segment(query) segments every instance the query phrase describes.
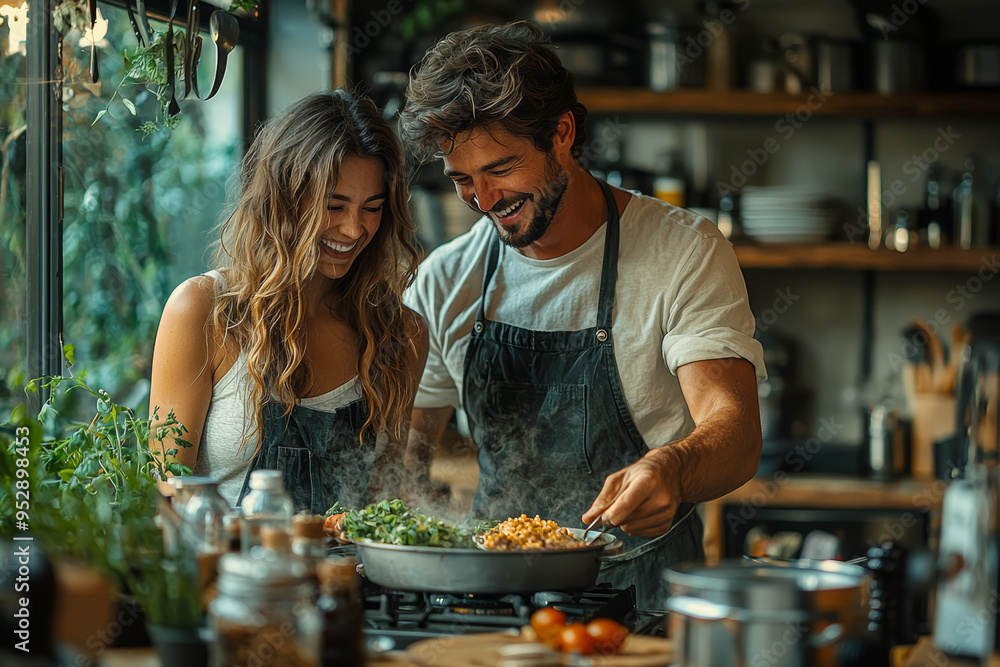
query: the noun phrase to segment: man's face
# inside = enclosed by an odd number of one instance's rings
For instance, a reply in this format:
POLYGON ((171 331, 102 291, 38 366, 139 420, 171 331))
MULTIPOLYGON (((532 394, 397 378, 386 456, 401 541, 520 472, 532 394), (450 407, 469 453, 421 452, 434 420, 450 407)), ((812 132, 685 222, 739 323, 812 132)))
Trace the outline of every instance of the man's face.
POLYGON ((538 150, 529 139, 519 137, 497 127, 487 129, 479 127, 457 136, 454 147, 444 158, 445 174, 454 181, 458 196, 472 209, 491 218, 503 243, 516 248, 526 247, 542 237, 557 213, 568 183, 568 174, 553 154, 538 150))

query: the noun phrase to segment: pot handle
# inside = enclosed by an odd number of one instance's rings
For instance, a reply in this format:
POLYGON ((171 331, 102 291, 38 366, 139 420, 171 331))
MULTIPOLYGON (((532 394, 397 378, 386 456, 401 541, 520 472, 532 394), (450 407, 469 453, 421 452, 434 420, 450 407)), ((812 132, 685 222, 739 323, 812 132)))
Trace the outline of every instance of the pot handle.
POLYGON ((614 542, 606 546, 600 553, 601 560, 609 558, 616 557, 625 552, 624 543, 620 540, 616 539, 614 542))

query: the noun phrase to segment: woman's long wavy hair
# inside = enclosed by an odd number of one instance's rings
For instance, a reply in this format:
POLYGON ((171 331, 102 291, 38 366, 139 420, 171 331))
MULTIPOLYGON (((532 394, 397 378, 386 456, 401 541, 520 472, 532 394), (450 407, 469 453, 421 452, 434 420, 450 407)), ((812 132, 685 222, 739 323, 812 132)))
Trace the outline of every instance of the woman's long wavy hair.
MULTIPOLYGON (((413 278, 418 257, 407 236, 415 230, 409 215, 402 153, 391 129, 370 100, 339 89, 308 96, 284 110, 263 127, 244 159, 240 178, 241 192, 222 228, 214 262, 223 275, 211 315, 211 325, 228 353, 246 352, 251 385, 248 406, 254 417, 253 432, 259 450, 263 443, 263 414, 266 404, 279 400, 287 416, 314 379, 306 364, 306 291, 320 260, 319 240, 326 227, 328 196, 335 190, 338 174, 346 157, 373 157, 383 164, 387 196, 378 230, 344 276, 334 281, 326 303, 357 333, 359 344, 357 370, 370 411, 361 436, 386 430, 391 437, 401 438, 408 418, 405 412, 415 388, 410 365, 416 354, 413 323, 404 313, 401 294, 413 278)), ((245 424, 241 452, 252 434, 245 424)))

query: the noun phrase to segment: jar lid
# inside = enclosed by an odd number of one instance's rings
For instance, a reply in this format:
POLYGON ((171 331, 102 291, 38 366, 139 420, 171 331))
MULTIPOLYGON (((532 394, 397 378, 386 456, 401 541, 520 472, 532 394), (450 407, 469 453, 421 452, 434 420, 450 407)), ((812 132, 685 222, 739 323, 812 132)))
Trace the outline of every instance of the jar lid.
POLYGON ((212 477, 202 476, 172 476, 167 479, 168 483, 176 489, 210 486, 218 486, 219 482, 212 477))
POLYGON ((251 594, 269 595, 292 594, 300 587, 308 584, 308 569, 306 564, 300 559, 287 554, 281 554, 274 557, 250 557, 235 553, 226 553, 219 559, 218 570, 219 574, 218 587, 221 592, 240 595, 251 594))
POLYGON ((324 586, 333 585, 342 585, 348 583, 352 583, 358 577, 356 559, 352 557, 342 556, 340 557, 328 557, 324 559, 316 564, 316 576, 324 586))
POLYGON ((249 483, 250 488, 256 490, 283 490, 282 473, 277 470, 256 470, 251 473, 249 483))
POLYGON ((326 535, 324 530, 325 518, 311 514, 301 513, 292 517, 292 527, 293 536, 297 538, 317 539, 324 538, 326 535))

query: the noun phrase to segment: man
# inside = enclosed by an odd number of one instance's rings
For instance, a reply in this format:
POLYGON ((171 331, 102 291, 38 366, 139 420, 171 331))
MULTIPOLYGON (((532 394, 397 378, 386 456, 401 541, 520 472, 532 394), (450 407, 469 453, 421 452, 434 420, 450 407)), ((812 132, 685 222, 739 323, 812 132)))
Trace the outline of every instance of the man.
POLYGON ((601 579, 622 586, 636 583, 639 605, 657 607, 666 598, 660 572, 667 563, 702 558, 702 525, 693 503, 715 498, 743 484, 756 471, 762 442, 755 380, 766 378, 741 273, 730 244, 710 222, 657 200, 614 189, 592 177, 578 161, 585 138, 586 109, 577 102, 572 79, 533 23, 480 27, 451 34, 430 49, 410 80, 400 129, 420 158, 438 155, 461 200, 484 216, 469 233, 433 251, 421 265, 406 302, 429 322, 430 352, 412 416, 408 460, 423 467, 456 407, 465 411, 479 452, 480 480, 472 512, 487 519, 536 514, 574 526, 597 519, 620 528, 626 551, 602 570, 601 579))

